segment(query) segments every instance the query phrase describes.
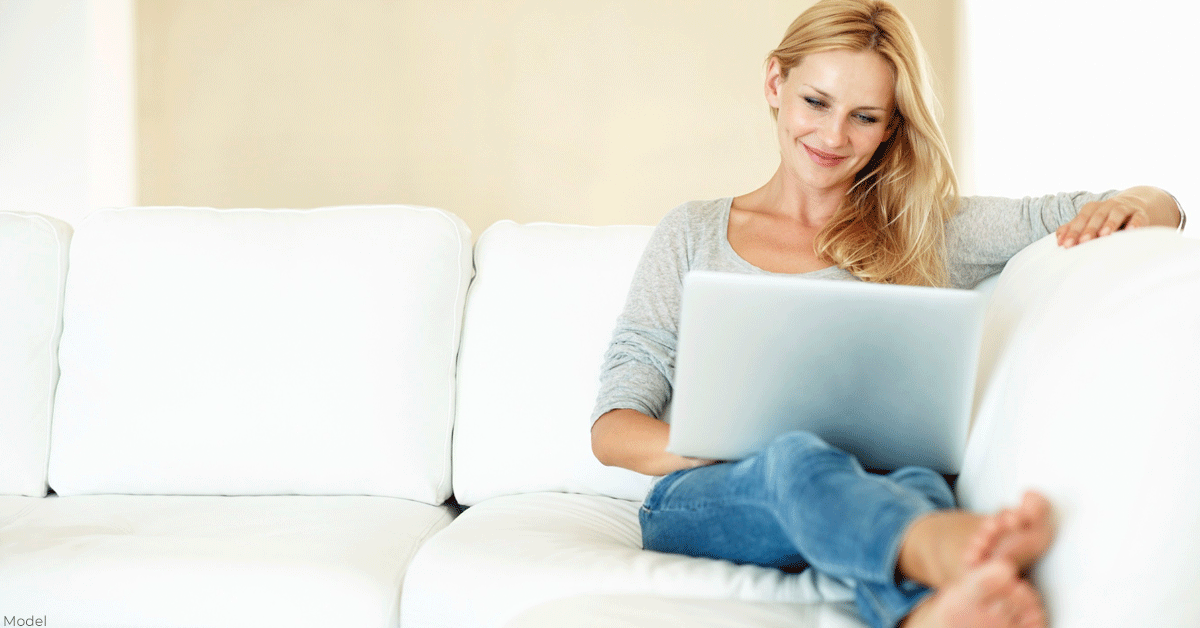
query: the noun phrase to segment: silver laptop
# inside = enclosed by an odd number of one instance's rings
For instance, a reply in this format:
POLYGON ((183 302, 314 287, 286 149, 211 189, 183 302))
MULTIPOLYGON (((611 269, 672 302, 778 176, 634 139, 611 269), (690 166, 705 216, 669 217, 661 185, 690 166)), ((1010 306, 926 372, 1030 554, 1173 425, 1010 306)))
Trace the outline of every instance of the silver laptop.
POLYGON ((724 460, 737 460, 757 452, 781 434, 797 429, 813 432, 831 444, 855 455, 866 468, 890 470, 909 465, 925 466, 946 474, 959 472, 967 439, 987 295, 977 291, 694 271, 685 278, 677 354, 668 451, 687 456, 724 460))

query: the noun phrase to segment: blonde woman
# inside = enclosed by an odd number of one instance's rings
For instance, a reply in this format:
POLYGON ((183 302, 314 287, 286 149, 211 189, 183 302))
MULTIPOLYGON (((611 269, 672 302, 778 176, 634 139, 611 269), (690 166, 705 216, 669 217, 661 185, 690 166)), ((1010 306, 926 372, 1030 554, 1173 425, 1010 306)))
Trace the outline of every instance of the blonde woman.
POLYGON ((593 452, 601 462, 660 477, 642 506, 641 521, 645 548, 788 569, 809 567, 854 583, 859 610, 871 626, 1036 627, 1047 623, 1041 600, 1022 574, 1047 551, 1053 537, 1050 503, 1034 492, 1005 512, 982 515, 957 510, 946 480, 930 470, 910 467, 883 476, 864 471, 853 457, 804 432, 785 435, 751 458, 731 463, 684 458, 665 452, 681 288, 684 274, 694 269, 966 288, 995 273, 1020 249, 1053 231, 1065 248, 1127 228, 1181 225, 1183 214, 1169 194, 1149 186, 1102 194, 1074 193, 1019 200, 959 197, 946 145, 937 123, 923 55, 909 22, 889 3, 877 0, 824 0, 803 13, 768 58, 764 92, 776 120, 781 158, 777 171, 761 188, 740 196, 685 204, 670 212, 655 231, 639 265, 604 364, 592 429, 593 452))

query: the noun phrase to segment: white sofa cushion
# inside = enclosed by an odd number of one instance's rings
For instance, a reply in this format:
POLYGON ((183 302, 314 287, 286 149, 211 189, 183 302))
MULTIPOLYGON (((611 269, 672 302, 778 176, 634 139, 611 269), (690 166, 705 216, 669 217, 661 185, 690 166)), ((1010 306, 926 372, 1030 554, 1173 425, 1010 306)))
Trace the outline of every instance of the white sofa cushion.
POLYGON ((448 509, 395 498, 351 496, 277 496, 247 497, 106 495, 50 498, 0 497, 0 608, 7 617, 46 617, 48 626, 119 626, 127 628, 217 628, 277 626, 304 627, 352 626, 394 628, 399 620, 399 595, 409 561, 422 542, 452 520, 448 509))
POLYGON ((790 575, 776 569, 641 550, 637 502, 592 495, 544 493, 496 497, 465 510, 454 523, 430 539, 413 559, 402 596, 401 625, 407 628, 499 628, 523 611, 555 599, 588 594, 629 594, 802 603, 852 603, 852 592, 837 581, 816 575, 813 569, 790 575), (468 596, 471 603, 452 603, 468 596))
POLYGON ((41 215, 0 211, 0 494, 38 496, 45 495, 54 388, 57 381, 57 350, 61 326, 62 300, 71 230, 64 222, 41 215))
POLYGON ((623 307, 633 273, 652 227, 595 227, 543 224, 520 225, 503 220, 482 233, 475 247, 476 274, 467 303, 459 367, 458 409, 454 447, 454 490, 459 502, 470 505, 497 495, 542 491, 572 492, 642 499, 650 479, 627 470, 603 467, 591 454, 588 421, 597 395, 600 368, 618 316, 623 307))
POLYGON ((67 286, 59 388, 49 472, 51 487, 61 495, 92 493, 167 494, 367 494, 441 503, 450 495, 449 459, 454 397, 454 374, 462 307, 471 272, 468 228, 451 214, 426 208, 379 206, 292 210, 223 210, 188 208, 138 208, 97 212, 78 225, 67 286))
POLYGON ((980 391, 979 409, 957 489, 964 506, 987 512, 1016 502, 1026 488, 1040 489, 1053 501, 1061 524, 1057 540, 1035 574, 1056 628, 1200 625, 1200 536, 1200 477, 1193 464, 1200 444, 1200 244, 1165 229, 1144 229, 1112 235, 1068 250, 1058 249, 1051 235, 1011 259, 996 288, 987 324, 987 376, 980 391))

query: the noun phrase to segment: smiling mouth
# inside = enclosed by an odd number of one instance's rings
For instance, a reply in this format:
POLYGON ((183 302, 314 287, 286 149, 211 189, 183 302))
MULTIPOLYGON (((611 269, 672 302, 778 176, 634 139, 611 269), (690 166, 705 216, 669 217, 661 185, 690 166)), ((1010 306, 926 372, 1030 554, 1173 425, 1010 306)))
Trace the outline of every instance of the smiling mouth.
POLYGON ((804 147, 811 159, 819 165, 826 167, 833 167, 843 162, 848 157, 823 152, 812 148, 805 144, 804 147))

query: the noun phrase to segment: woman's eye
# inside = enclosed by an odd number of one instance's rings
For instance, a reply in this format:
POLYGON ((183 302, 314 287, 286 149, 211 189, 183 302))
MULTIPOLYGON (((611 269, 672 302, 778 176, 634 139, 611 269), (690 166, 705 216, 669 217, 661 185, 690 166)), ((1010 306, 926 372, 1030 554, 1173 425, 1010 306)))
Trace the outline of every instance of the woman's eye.
POLYGON ((812 97, 805 97, 804 99, 806 103, 810 106, 814 108, 822 108, 826 105, 824 102, 816 98, 812 97))
POLYGON ((859 120, 859 121, 865 124, 875 124, 879 120, 872 116, 865 114, 859 114, 856 116, 859 120))

